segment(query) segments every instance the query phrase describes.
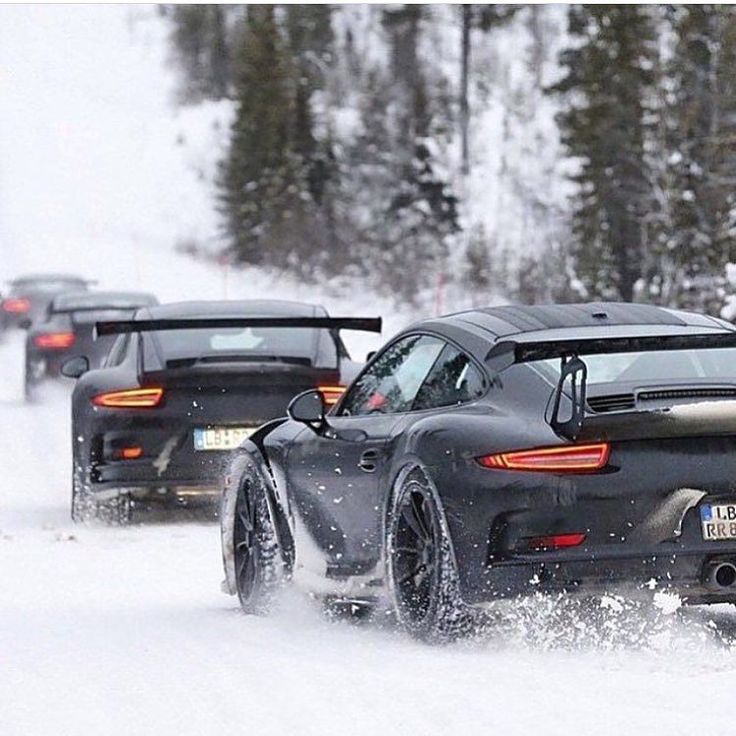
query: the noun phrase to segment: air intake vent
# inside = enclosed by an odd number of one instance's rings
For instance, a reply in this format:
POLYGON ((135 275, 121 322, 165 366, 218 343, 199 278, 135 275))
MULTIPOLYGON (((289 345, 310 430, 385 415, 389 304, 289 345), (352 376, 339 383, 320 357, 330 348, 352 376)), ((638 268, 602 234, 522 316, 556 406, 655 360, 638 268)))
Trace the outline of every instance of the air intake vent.
POLYGON ((618 411, 629 410, 635 408, 635 399, 633 394, 629 393, 623 394, 615 394, 592 397, 588 397, 587 403, 592 411, 598 413, 604 413, 618 411))
POLYGON ((658 401, 672 399, 678 400, 692 398, 698 399, 721 398, 736 398, 736 388, 715 387, 705 388, 669 389, 643 391, 638 394, 639 401, 658 401))

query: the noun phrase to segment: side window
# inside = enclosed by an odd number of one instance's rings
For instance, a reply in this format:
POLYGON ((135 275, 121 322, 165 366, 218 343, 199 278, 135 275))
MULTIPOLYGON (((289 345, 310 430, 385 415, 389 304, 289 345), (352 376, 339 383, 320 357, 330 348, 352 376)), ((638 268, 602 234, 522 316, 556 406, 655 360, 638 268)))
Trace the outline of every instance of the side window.
POLYGON ((418 391, 413 407, 414 410, 450 406, 467 402, 481 397, 485 390, 482 374, 472 363, 468 356, 453 346, 447 345, 434 365, 427 378, 418 391))
POLYGON ((399 340, 382 353, 369 369, 353 384, 340 413, 351 415, 364 415, 374 413, 394 413, 407 411, 411 409, 419 389, 446 344, 437 338, 415 335, 399 340))

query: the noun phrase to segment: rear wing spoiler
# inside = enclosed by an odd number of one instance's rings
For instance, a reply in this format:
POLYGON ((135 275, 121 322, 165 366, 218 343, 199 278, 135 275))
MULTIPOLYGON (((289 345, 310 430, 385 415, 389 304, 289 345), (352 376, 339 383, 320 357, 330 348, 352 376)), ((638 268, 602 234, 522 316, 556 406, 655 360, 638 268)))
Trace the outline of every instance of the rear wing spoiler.
POLYGON ((494 345, 486 356, 486 363, 492 371, 499 372, 515 364, 559 358, 561 362, 559 380, 552 397, 550 425, 558 435, 574 440, 581 434, 585 418, 587 379, 587 367, 581 356, 597 354, 638 353, 671 350, 700 350, 724 348, 736 348, 736 331, 724 332, 631 336, 603 338, 584 338, 541 341, 505 340, 494 345), (563 394, 568 397, 570 403, 568 408, 561 407, 563 394))
POLYGON ((577 357, 594 354, 609 354, 633 352, 650 352, 666 350, 690 350, 728 348, 736 348, 736 330, 732 332, 717 332, 686 334, 652 335, 627 337, 569 339, 546 341, 522 341, 504 340, 493 346, 486 357, 486 363, 493 370, 500 371, 514 364, 558 358, 577 357))
POLYGON ((380 333, 382 328, 382 318, 315 317, 241 317, 205 318, 181 318, 102 321, 96 323, 96 336, 151 332, 174 330, 261 327, 274 328, 314 328, 334 330, 350 330, 380 333))
POLYGON ((103 305, 76 307, 60 308, 51 310, 51 314, 68 314, 92 312, 109 311, 131 312, 151 305, 146 304, 128 305, 124 306, 120 305, 104 304, 103 305))

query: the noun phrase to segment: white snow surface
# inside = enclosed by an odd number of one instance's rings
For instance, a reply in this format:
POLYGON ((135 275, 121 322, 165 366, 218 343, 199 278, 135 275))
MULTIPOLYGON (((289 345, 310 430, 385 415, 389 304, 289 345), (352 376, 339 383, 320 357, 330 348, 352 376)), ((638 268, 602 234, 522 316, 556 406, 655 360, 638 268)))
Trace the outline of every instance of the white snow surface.
MULTIPOLYGON (((221 574, 217 526, 204 523, 150 523, 123 529, 75 527, 68 518, 70 483, 69 385, 49 386, 34 406, 21 403, 22 335, 10 334, 0 343, 0 732, 5 736, 112 734, 423 734, 571 734, 732 734, 736 658, 731 642, 735 620, 729 608, 684 610, 666 596, 654 606, 636 605, 616 596, 606 597, 592 618, 570 602, 538 598, 502 608, 498 624, 469 642, 434 649, 414 642, 387 626, 359 626, 327 620, 313 603, 291 595, 272 618, 245 617, 219 589, 221 574)), ((195 171, 213 166, 221 136, 207 120, 171 109, 172 79, 164 64, 163 27, 153 10, 118 6, 1 6, 0 11, 0 275, 7 278, 22 270, 59 269, 84 272, 106 286, 147 287, 166 299, 231 295, 318 299, 336 313, 388 314, 387 336, 411 316, 396 314, 370 294, 345 294, 336 286, 301 285, 254 270, 229 274, 173 252, 173 244, 188 236, 204 241, 216 234, 211 196, 195 171)), ((210 120, 226 119, 226 113, 212 109, 210 120)), ((373 346, 370 339, 356 342, 356 350, 373 346)))

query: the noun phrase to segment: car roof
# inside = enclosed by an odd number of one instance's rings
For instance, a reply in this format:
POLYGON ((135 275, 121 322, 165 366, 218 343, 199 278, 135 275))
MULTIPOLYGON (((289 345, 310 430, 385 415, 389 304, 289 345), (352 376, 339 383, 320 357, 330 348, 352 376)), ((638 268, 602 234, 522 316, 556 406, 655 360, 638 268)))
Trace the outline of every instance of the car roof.
POLYGON ((204 300, 200 301, 186 301, 164 304, 141 309, 136 315, 136 319, 159 319, 182 318, 211 317, 237 317, 245 315, 278 316, 327 316, 326 310, 319 305, 279 300, 204 300))
POLYGON ((88 280, 81 276, 71 274, 55 273, 37 273, 33 274, 27 274, 16 277, 7 282, 11 285, 15 285, 40 281, 71 281, 84 283, 88 280))
POLYGON ((474 309, 449 315, 436 321, 477 327, 497 338, 530 333, 540 337, 545 333, 591 328, 595 331, 642 326, 661 328, 665 327, 698 328, 725 330, 734 328, 723 320, 706 315, 644 304, 608 302, 592 302, 590 303, 506 306, 474 309))
POLYGON ((736 328, 727 321, 706 315, 643 304, 608 302, 591 303, 505 306, 478 308, 417 322, 400 334, 424 330, 437 332, 460 342, 477 357, 482 358, 494 343, 506 340, 518 342, 551 341, 575 338, 607 338, 648 335, 691 334, 713 331, 720 332, 734 332, 736 328))

